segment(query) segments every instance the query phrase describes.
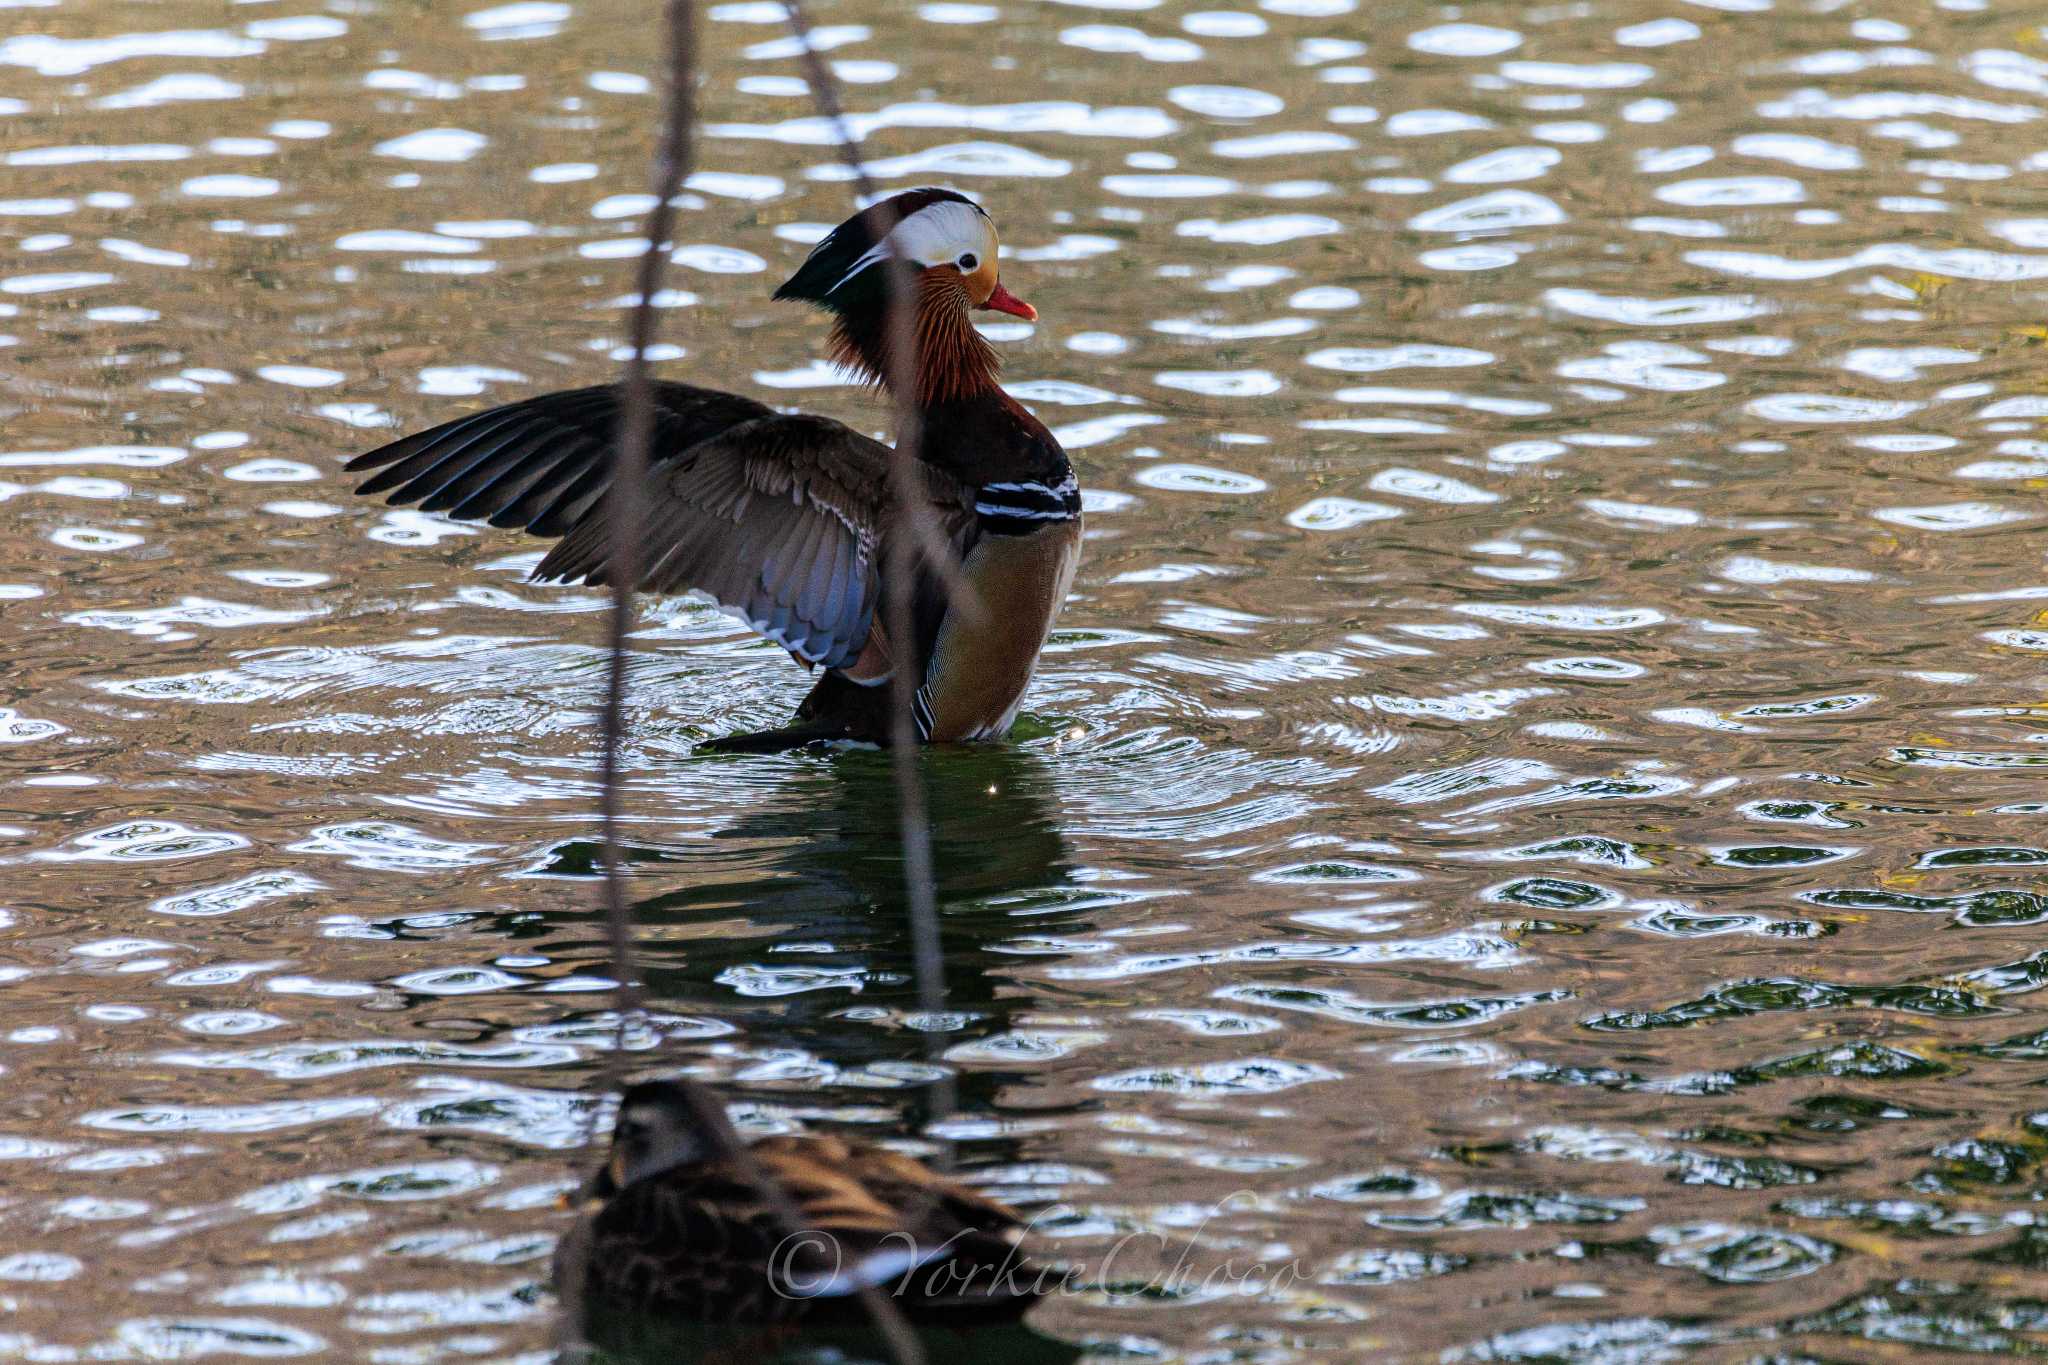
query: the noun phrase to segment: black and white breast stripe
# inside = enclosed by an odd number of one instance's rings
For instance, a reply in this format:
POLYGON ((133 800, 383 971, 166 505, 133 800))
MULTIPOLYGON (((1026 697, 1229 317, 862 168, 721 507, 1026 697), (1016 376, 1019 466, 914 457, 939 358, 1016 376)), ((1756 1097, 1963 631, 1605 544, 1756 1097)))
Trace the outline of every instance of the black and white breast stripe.
POLYGON ((1081 499, 1077 478, 1070 472, 1057 484, 1033 481, 984 483, 977 490, 975 509, 982 530, 996 534, 1025 534, 1039 529, 1049 523, 1074 519, 1081 514, 1081 499))

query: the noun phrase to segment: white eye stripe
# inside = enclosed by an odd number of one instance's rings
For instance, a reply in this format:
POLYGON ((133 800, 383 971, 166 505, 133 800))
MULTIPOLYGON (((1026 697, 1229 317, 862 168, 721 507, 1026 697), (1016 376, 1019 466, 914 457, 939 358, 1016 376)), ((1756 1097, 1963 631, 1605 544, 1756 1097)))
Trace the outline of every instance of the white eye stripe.
POLYGON ((835 285, 835 290, 875 263, 888 260, 893 242, 896 253, 922 267, 951 262, 966 253, 994 255, 994 234, 985 214, 973 204, 947 200, 931 204, 904 218, 885 238, 859 257, 835 285))

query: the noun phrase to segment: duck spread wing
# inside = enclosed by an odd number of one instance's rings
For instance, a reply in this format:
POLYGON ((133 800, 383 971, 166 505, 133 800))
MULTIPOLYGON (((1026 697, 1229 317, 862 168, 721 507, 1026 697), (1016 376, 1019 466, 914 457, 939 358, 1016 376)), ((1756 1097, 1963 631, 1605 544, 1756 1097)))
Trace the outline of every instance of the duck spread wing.
MULTIPOLYGON (((881 591, 882 543, 901 515, 889 493, 889 448, 831 420, 812 416, 770 414, 726 428, 655 469, 641 517, 639 589, 654 591, 700 590, 802 659, 831 668, 846 668, 859 657, 873 627, 881 591)), ((611 532, 603 503, 588 509, 535 571, 536 579, 609 583, 611 532)), ((925 496, 944 536, 958 546, 973 527, 972 492, 937 468, 919 465, 925 496)))
MULTIPOLYGON (((550 536, 561 536, 601 499, 611 479, 622 400, 621 387, 610 385, 547 394, 449 421, 354 458, 345 468, 352 472, 379 470, 356 491, 364 495, 386 494, 391 505, 420 504, 424 510, 550 536)), ((773 413, 767 406, 738 395, 665 381, 653 386, 655 420, 650 462, 657 470, 723 431, 773 413)))
MULTIPOLYGON (((829 418, 782 414, 742 396, 675 383, 654 385, 655 415, 647 503, 643 506, 640 588, 655 591, 700 590, 800 658, 835 669, 852 665, 868 642, 880 596, 880 547, 892 521, 888 448, 829 418)), ((357 490, 399 504, 564 539, 534 572, 539 580, 608 582, 609 538, 604 499, 614 468, 622 392, 616 385, 542 395, 444 423, 353 459, 346 469, 378 471, 357 490)), ((919 465, 924 495, 945 539, 959 549, 973 532, 973 492, 932 465, 919 465)))

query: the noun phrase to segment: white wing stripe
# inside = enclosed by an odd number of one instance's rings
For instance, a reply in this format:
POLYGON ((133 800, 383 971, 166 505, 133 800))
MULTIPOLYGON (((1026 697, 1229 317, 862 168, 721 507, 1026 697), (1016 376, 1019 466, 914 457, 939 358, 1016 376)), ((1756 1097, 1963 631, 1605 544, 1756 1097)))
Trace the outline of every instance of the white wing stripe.
POLYGON ((980 485, 983 492, 988 490, 1040 493, 1053 497, 1062 497, 1079 491, 1077 476, 1070 474, 1061 483, 1055 486, 1033 481, 1019 482, 991 482, 980 485))
POLYGON ((1019 519, 1069 520, 1075 515, 1064 507, 1052 509, 1022 508, 1015 505, 977 502, 974 507, 978 515, 1019 519))

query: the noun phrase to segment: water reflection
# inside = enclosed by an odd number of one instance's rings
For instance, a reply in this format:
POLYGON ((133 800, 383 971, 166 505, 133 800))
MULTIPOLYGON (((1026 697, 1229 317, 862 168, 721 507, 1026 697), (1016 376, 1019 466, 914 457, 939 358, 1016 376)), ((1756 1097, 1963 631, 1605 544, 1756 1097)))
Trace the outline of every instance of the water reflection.
MULTIPOLYGON (((787 760, 722 759, 695 780, 718 783, 718 768, 754 768, 755 802, 686 850, 628 849, 632 866, 657 872, 672 888, 634 902, 646 979, 654 997, 690 1009, 747 1019, 757 1051, 734 1079, 757 1083, 820 1081, 897 1088, 935 1080, 939 1054, 1015 1035, 1015 1013, 1031 1008, 1000 969, 1005 946, 1021 937, 1085 934, 1093 927, 1057 821, 1052 768, 1037 754, 1016 748, 932 752, 923 758, 938 879, 939 948, 946 964, 946 1012, 934 1019, 919 1010, 915 944, 904 892, 896 798, 887 755, 865 751, 787 760), (716 932, 740 923, 744 933, 716 932)), ((552 849, 548 875, 597 876, 601 849, 580 841, 552 849)), ((968 1081, 973 1108, 990 1101, 1011 1077, 999 1068, 977 1071, 968 1081)))

